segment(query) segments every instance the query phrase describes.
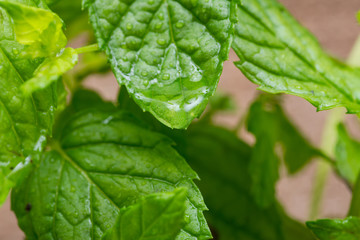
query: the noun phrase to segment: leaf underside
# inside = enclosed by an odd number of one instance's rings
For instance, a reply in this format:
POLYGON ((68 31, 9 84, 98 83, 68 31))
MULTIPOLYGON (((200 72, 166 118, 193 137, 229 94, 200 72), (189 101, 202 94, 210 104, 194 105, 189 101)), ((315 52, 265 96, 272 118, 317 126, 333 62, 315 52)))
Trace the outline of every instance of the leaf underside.
POLYGON ((249 80, 259 85, 259 89, 272 93, 285 93, 299 96, 306 99, 320 110, 325 110, 340 106, 346 107, 349 113, 358 113, 360 109, 360 69, 347 66, 333 59, 322 50, 316 39, 291 16, 284 7, 275 0, 241 0, 241 4, 238 0, 238 5, 236 14, 238 21, 235 25, 234 40, 232 46, 240 59, 235 65, 244 73, 249 80))
POLYGON ((230 0, 198 0, 194 1, 182 0, 115 0, 85 0, 84 5, 88 7, 91 22, 100 45, 106 52, 111 62, 114 73, 120 84, 126 86, 131 96, 142 109, 150 112, 160 121, 171 128, 186 128, 192 120, 200 115, 205 108, 209 97, 213 95, 222 71, 223 63, 227 58, 230 49, 232 26, 230 19, 230 0))

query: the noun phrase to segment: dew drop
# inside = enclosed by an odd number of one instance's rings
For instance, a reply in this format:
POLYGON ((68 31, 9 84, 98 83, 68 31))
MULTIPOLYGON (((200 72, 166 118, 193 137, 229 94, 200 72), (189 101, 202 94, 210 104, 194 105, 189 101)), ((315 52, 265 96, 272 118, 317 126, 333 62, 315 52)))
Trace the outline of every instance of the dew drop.
POLYGON ((163 13, 159 13, 158 17, 160 20, 164 20, 164 14, 163 13))
POLYGON ((179 21, 174 25, 178 28, 183 28, 185 24, 184 21, 180 20, 181 21, 179 21))
POLYGON ((170 78, 170 74, 166 73, 162 76, 163 81, 164 80, 169 80, 170 78))
POLYGON ((190 221, 190 217, 187 213, 185 216, 185 220, 184 218, 185 222, 185 223, 189 223, 190 221))
POLYGON ((159 45, 165 45, 166 43, 165 39, 158 39, 157 42, 159 45))
POLYGON ((155 29, 157 29, 157 30, 161 29, 162 25, 162 23, 158 23, 155 25, 155 29))
POLYGON ((12 51, 14 55, 18 55, 19 54, 19 50, 17 48, 13 48, 12 51))
POLYGON ((131 30, 133 27, 134 26, 130 23, 127 23, 126 28, 129 30, 131 30))
POLYGON ((148 76, 148 72, 144 70, 144 71, 141 72, 141 75, 144 77, 148 76))

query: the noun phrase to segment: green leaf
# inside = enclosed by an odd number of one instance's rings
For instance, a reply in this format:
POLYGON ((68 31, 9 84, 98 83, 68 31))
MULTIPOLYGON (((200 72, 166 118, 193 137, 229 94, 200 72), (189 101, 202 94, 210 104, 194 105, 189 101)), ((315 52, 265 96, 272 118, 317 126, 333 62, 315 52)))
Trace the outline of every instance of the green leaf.
POLYGON ((66 48, 63 52, 56 56, 45 59, 43 63, 35 70, 33 77, 24 83, 21 87, 25 94, 30 94, 38 90, 43 89, 49 86, 53 82, 57 80, 65 73, 73 68, 77 63, 78 59, 78 55, 75 49, 70 48, 66 48))
POLYGON ((352 190, 352 197, 351 204, 349 209, 348 216, 351 216, 360 217, 360 174, 359 174, 352 190))
POLYGON ((360 218, 354 217, 349 217, 343 220, 334 220, 326 219, 309 222, 307 222, 307 225, 313 232, 318 238, 320 240, 358 240, 360 237, 360 218))
POLYGON ((62 20, 54 13, 48 10, 4 0, 0 0, 0 6, 6 10, 13 20, 15 39, 20 43, 26 46, 23 50, 17 50, 21 56, 31 56, 32 58, 41 57, 55 56, 61 49, 65 47, 67 40, 62 30, 62 20))
POLYGON ((188 218, 177 239, 192 239, 196 240, 209 239, 211 236, 202 212, 206 209, 201 195, 198 189, 192 181, 197 175, 178 154, 172 147, 172 142, 166 137, 142 127, 135 118, 125 112, 102 110, 88 108, 71 116, 62 129, 58 131, 58 141, 52 144, 52 150, 43 155, 41 163, 21 186, 13 190, 12 207, 16 214, 20 225, 29 240, 37 239, 41 237, 49 239, 100 239, 106 231, 114 226, 117 217, 122 208, 132 205, 140 198, 149 194, 160 192, 167 192, 179 187, 185 187, 188 191, 185 214, 188 218), (28 204, 32 206, 31 211, 25 211, 28 204))
POLYGON ((350 113, 358 113, 360 109, 360 69, 347 66, 328 56, 321 48, 315 38, 292 17, 283 6, 275 0, 238 0, 238 5, 236 13, 238 21, 235 27, 234 41, 232 46, 240 59, 236 64, 249 80, 259 85, 259 89, 272 93, 284 93, 299 96, 306 99, 320 110, 325 110, 340 106, 346 107, 350 113))
POLYGON ((251 188, 252 180, 249 174, 248 169, 253 151, 249 146, 236 137, 234 133, 218 127, 196 124, 189 128, 185 143, 181 146, 189 163, 198 173, 202 180, 198 184, 206 201, 209 211, 205 213, 210 226, 214 229, 215 234, 219 240, 291 240, 298 239, 297 236, 303 236, 302 240, 313 239, 306 228, 293 220, 290 221, 276 202, 267 207, 262 208, 257 205, 254 198, 251 194, 251 188))
POLYGON ((230 0, 215 0, 211 1, 203 0, 190 1, 180 0, 175 1, 151 0, 133 0, 129 1, 119 0, 114 1, 106 0, 84 0, 84 5, 89 8, 90 19, 100 46, 105 50, 110 60, 115 74, 120 84, 125 85, 135 102, 143 109, 152 113, 159 121, 172 128, 186 128, 194 118, 199 117, 205 108, 209 97, 215 92, 223 66, 223 62, 227 59, 232 39, 231 35, 233 27, 230 18, 230 0))
POLYGON ((142 199, 136 204, 122 210, 114 226, 103 238, 103 240, 130 240, 128 239, 137 240, 143 239, 152 240, 174 240, 178 234, 184 222, 185 204, 187 192, 183 187, 172 192, 156 194, 150 195, 142 199))
POLYGON ((336 159, 336 167, 341 176, 345 179, 352 185, 354 185, 358 175, 360 171, 360 142, 353 139, 351 137, 347 132, 345 127, 342 123, 338 127, 338 138, 336 147, 335 151, 336 159))
MULTIPOLYGON (((32 163, 37 161, 37 152, 41 151, 45 144, 47 135, 51 135, 53 120, 58 101, 56 96, 61 93, 61 83, 55 83, 48 87, 29 96, 25 96, 20 90, 20 86, 30 78, 31 78, 35 70, 43 61, 39 59, 23 59, 18 54, 25 48, 15 40, 15 31, 10 16, 4 9, 0 7, 0 115, 0 205, 3 203, 11 187, 21 181, 32 168, 32 163)), ((30 5, 36 8, 37 5, 31 1, 19 1, 30 5)), ((43 6, 40 1, 39 6, 43 6)))
POLYGON ((278 146, 282 147, 282 154, 289 173, 293 174, 299 170, 315 156, 321 156, 321 153, 313 147, 310 144, 301 134, 286 116, 282 109, 277 97, 263 94, 250 106, 249 115, 247 121, 248 129, 256 138, 256 143, 254 147, 254 152, 252 156, 249 168, 253 182, 252 189, 253 194, 257 202, 261 206, 266 206, 272 203, 275 197, 275 184, 279 177, 278 171, 279 171, 279 150, 278 146))

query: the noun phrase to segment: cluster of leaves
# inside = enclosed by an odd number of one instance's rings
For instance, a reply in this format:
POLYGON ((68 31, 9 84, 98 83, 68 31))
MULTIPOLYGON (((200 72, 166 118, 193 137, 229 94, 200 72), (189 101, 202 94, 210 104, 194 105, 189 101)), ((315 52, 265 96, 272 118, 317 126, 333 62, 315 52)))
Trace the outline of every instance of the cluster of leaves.
POLYGON ((235 133, 222 127, 213 125, 211 120, 214 114, 231 106, 228 97, 212 98, 207 113, 199 122, 191 124, 205 109, 209 99, 215 92, 224 63, 232 46, 240 60, 234 64, 265 92, 291 94, 305 98, 320 110, 341 106, 353 113, 360 113, 360 69, 340 63, 326 54, 308 31, 299 25, 276 0, 178 0, 174 1, 150 0, 0 0, 0 166, 0 205, 12 190, 12 208, 27 239, 92 239, 117 240, 154 239, 158 240, 187 239, 224 239, 273 240, 340 239, 357 239, 360 233, 360 179, 359 143, 351 138, 343 125, 338 126, 339 138, 334 166, 354 190, 354 197, 347 220, 323 220, 307 223, 308 228, 287 216, 276 198, 275 189, 282 160, 285 164, 290 175, 296 173, 314 157, 330 159, 308 142, 284 114, 279 96, 260 95, 251 106, 247 115, 246 128, 257 139, 253 147, 237 137, 235 133), (106 72, 111 68, 122 88, 117 103, 104 102, 96 93, 81 88, 82 80, 92 73, 106 72), (88 42, 96 44, 76 49, 66 47, 68 40, 86 32, 89 37, 88 42), (79 53, 85 53, 77 67, 79 53), (200 177, 199 188, 192 182, 200 177), (95 51, 99 49, 107 55, 95 51))

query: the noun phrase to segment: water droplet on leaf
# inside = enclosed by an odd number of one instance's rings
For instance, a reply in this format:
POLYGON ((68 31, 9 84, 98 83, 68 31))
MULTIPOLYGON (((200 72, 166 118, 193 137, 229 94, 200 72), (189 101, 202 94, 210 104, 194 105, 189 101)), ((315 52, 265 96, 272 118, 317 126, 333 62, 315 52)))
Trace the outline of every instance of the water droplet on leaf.
POLYGON ((133 25, 130 23, 129 22, 126 26, 127 29, 130 30, 133 28, 133 25))
POLYGON ((165 45, 166 43, 165 39, 158 39, 157 42, 159 45, 165 45))
POLYGON ((181 20, 179 21, 174 25, 178 28, 180 28, 184 27, 185 24, 184 21, 181 20))

